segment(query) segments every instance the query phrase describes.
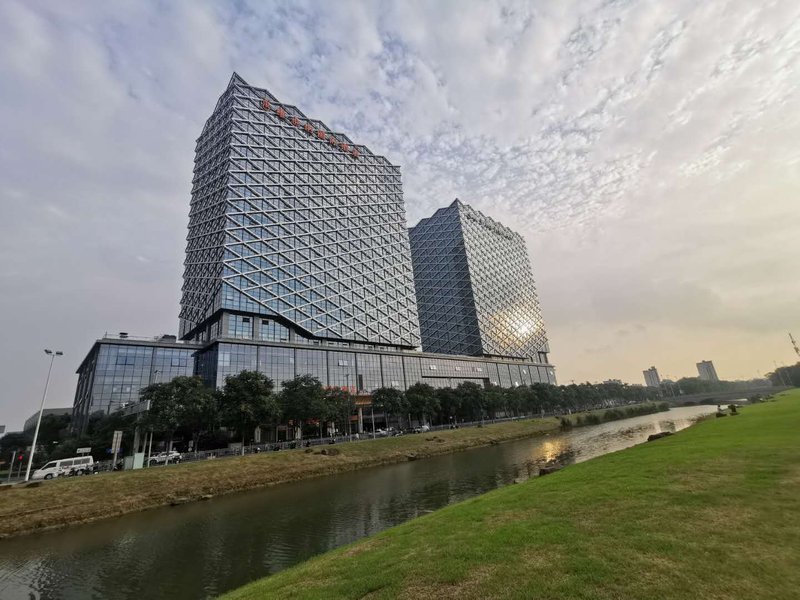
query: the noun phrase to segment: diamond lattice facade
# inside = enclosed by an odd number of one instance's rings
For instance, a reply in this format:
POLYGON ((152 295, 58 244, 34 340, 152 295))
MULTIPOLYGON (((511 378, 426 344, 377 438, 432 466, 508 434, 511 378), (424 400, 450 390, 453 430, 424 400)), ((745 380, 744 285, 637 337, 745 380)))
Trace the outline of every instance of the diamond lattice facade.
POLYGON ((225 334, 222 313, 272 318, 276 327, 289 327, 296 335, 314 339, 343 340, 406 348, 419 347, 420 340, 400 172, 400 168, 318 121, 310 119, 293 106, 280 103, 268 91, 250 86, 235 73, 197 142, 181 311, 180 337, 203 342, 225 334))
POLYGON ((546 364, 549 350, 534 280, 524 241, 520 235, 455 199, 450 206, 439 210, 410 230, 411 247, 423 348, 427 352, 483 356, 497 356, 527 358, 546 364))
POLYGON ((139 400, 142 387, 181 375, 199 374, 210 386, 221 387, 227 377, 245 370, 259 370, 279 385, 298 375, 313 375, 324 385, 366 394, 380 387, 405 389, 416 383, 449 388, 465 382, 506 387, 556 381, 554 368, 547 361, 547 345, 522 238, 458 202, 412 229, 416 274, 413 270, 399 167, 278 100, 265 90, 250 86, 235 73, 197 140, 180 318, 180 341, 173 336, 139 339, 123 334, 98 340, 78 369, 79 379, 73 410, 75 428, 85 430, 91 413, 123 409, 134 413, 148 410, 139 400), (422 352, 414 279, 422 310, 427 352, 422 352))

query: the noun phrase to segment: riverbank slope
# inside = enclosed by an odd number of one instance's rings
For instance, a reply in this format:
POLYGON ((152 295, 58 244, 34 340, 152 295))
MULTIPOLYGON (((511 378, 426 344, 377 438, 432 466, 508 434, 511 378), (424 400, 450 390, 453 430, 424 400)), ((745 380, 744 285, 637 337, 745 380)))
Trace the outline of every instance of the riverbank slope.
POLYGON ((339 598, 421 598, 676 599, 717 598, 721 599, 796 598, 800 576, 800 390, 782 393, 776 401, 742 408, 739 415, 707 420, 672 436, 569 467, 557 473, 498 490, 432 513, 256 582, 224 596, 225 600, 272 598, 334 599, 339 598))
POLYGON ((473 427, 318 447, 309 452, 304 449, 290 450, 123 472, 42 482, 37 487, 13 486, 0 486, 0 537, 23 534, 46 529, 84 523, 172 504, 190 502, 229 493, 253 489, 369 467, 419 459, 531 436, 557 430, 560 424, 557 418, 516 421, 473 427), (322 449, 336 454, 319 454, 322 449))

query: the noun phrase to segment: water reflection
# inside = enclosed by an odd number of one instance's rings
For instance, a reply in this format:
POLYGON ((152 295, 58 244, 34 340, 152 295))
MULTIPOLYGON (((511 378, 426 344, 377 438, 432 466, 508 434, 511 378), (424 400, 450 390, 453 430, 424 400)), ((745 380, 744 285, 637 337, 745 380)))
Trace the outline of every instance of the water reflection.
POLYGON ((320 553, 450 504, 536 474, 541 466, 554 462, 570 464, 637 444, 654 432, 683 429, 698 415, 713 413, 714 406, 677 408, 667 413, 644 416, 430 459, 365 470, 216 499, 204 503, 161 509, 77 528, 0 542, 0 599, 37 599, 196 598, 211 597, 267 574, 273 573, 320 553))

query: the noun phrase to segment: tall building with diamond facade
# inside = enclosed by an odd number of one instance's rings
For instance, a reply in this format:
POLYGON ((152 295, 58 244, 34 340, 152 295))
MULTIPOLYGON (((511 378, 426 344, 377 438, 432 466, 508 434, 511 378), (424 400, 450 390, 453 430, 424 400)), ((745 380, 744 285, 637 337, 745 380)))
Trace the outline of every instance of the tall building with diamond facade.
POLYGON ((197 141, 180 319, 180 336, 186 340, 205 341, 231 331, 251 329, 255 318, 260 319, 254 336, 276 337, 276 330, 290 329, 292 336, 321 340, 339 340, 405 348, 419 347, 420 341, 400 168, 290 105, 281 103, 266 90, 253 87, 234 74, 197 141))
POLYGON ((456 199, 448 207, 440 209, 431 217, 421 220, 410 232, 411 247, 423 349, 428 352, 469 355, 524 358, 547 364, 549 349, 533 276, 524 241, 520 235, 456 199))
POLYGON ((180 315, 180 336, 135 337, 124 332, 99 338, 81 364, 73 411, 74 428, 84 431, 92 414, 120 410, 137 414, 150 409, 140 398, 142 388, 183 375, 200 375, 209 386, 222 387, 227 377, 247 370, 263 372, 278 388, 298 375, 313 375, 326 387, 346 388, 362 397, 383 386, 404 390, 417 383, 454 388, 465 382, 506 387, 556 381, 554 369, 547 361, 546 344, 524 247, 519 237, 461 204, 442 210, 412 231, 418 242, 430 244, 430 264, 416 251, 419 300, 424 304, 426 331, 447 339, 445 327, 435 329, 430 315, 438 315, 452 331, 449 344, 438 342, 427 349, 445 354, 422 351, 410 246, 399 168, 369 150, 234 74, 197 139, 180 315), (440 241, 424 241, 426 226, 440 241), (435 276, 448 284, 431 288, 435 276), (523 287, 516 296, 510 281, 523 287))

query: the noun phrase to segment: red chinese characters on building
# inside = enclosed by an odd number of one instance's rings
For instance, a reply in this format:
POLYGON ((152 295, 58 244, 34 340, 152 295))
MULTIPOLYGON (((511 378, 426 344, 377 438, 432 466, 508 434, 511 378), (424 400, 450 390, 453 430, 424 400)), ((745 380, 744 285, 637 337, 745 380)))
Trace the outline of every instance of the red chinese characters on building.
MULTIPOLYGON (((332 135, 328 135, 323 129, 316 129, 309 123, 301 123, 298 117, 292 115, 290 122, 293 126, 298 127, 302 126, 305 132, 312 135, 316 134, 317 138, 322 141, 327 141, 333 146, 337 146, 344 152, 349 154, 356 159, 361 155, 357 149, 344 142, 340 142, 332 135)), ((281 119, 285 119, 287 115, 286 109, 277 105, 274 109, 276 116, 281 119)), ((261 105, 266 112, 272 110, 272 105, 269 99, 263 98, 261 105)))

